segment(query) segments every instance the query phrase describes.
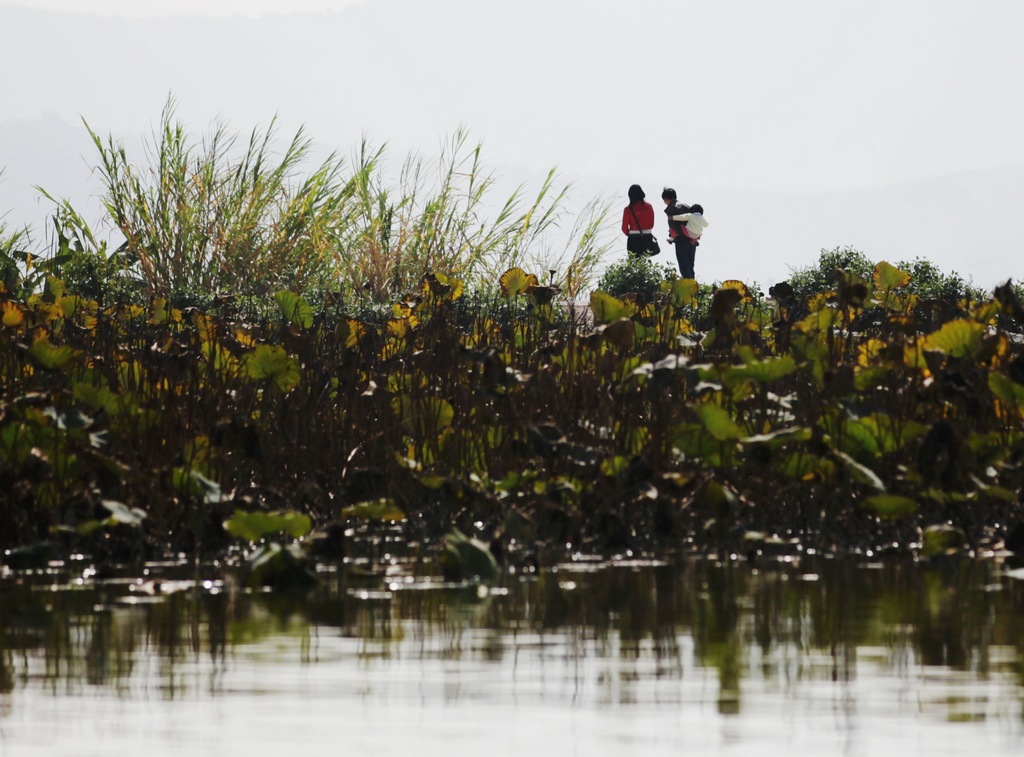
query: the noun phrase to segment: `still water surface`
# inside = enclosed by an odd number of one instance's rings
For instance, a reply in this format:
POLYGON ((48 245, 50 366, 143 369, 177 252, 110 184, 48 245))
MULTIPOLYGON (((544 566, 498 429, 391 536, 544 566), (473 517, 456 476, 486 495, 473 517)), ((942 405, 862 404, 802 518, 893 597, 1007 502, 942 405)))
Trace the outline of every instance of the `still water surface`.
POLYGON ((991 560, 924 567, 909 561, 806 560, 767 566, 699 561, 668 565, 580 562, 483 592, 404 577, 358 579, 348 568, 325 574, 323 587, 303 598, 247 594, 215 582, 142 584, 130 579, 104 582, 8 577, 0 584, 0 755, 251 755, 274 754, 433 755, 871 755, 1024 754, 1024 586, 991 560))

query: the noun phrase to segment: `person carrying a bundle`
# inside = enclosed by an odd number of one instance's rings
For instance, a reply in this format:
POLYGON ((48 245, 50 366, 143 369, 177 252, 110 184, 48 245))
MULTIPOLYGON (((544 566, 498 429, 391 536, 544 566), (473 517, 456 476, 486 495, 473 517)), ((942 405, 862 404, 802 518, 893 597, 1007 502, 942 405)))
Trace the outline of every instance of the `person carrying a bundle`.
POLYGON ((668 241, 674 245, 681 277, 685 279, 694 279, 695 246, 685 232, 687 219, 683 221, 677 220, 693 213, 692 207, 678 202, 676 190, 670 187, 665 187, 662 193, 662 198, 666 206, 665 213, 668 219, 669 234, 668 241))
MULTIPOLYGON (((671 216, 672 220, 684 223, 682 227, 682 233, 690 242, 694 246, 698 246, 703 229, 710 225, 703 217, 703 207, 699 204, 694 204, 689 208, 689 212, 671 216)), ((670 237, 674 236, 670 227, 670 237)))

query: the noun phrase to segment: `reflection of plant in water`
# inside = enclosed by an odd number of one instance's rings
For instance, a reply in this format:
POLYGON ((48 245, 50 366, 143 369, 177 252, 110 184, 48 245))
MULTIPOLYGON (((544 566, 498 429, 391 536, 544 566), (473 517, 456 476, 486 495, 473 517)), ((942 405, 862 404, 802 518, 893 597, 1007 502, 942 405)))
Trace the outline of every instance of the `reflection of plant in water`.
POLYGON ((653 678, 684 682, 718 681, 705 692, 725 712, 740 712, 752 689, 799 693, 801 684, 877 680, 879 674, 917 679, 922 664, 937 676, 943 668, 987 679, 1016 676, 1024 638, 1017 583, 1001 577, 998 563, 951 558, 926 564, 898 558, 866 564, 861 558, 804 558, 750 565, 740 561, 683 560, 675 564, 601 564, 583 561, 521 580, 506 579, 503 591, 480 593, 474 589, 413 587, 380 592, 378 583, 350 566, 308 594, 210 593, 199 584, 152 577, 145 582, 111 582, 42 592, 30 588, 34 580, 51 587, 53 576, 32 577, 0 594, 0 672, 17 687, 34 678, 54 688, 77 689, 78 682, 109 686, 120 696, 135 696, 142 686, 172 698, 221 693, 231 674, 268 657, 276 663, 307 665, 318 660, 318 644, 330 638, 358 639, 360 665, 387 666, 389 660, 443 660, 518 665, 525 681, 536 668, 523 662, 532 655, 567 666, 570 688, 606 703, 626 702, 653 678), (990 591, 1000 581, 1004 591, 990 591))

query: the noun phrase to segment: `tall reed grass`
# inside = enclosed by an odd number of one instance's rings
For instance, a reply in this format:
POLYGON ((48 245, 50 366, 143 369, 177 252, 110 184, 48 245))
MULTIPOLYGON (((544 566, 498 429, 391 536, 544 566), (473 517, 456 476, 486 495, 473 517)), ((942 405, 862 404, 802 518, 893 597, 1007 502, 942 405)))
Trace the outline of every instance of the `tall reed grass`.
POLYGON ((384 301, 417 285, 426 272, 456 277, 475 287, 491 288, 505 269, 523 265, 550 271, 570 297, 590 283, 608 248, 599 233, 611 206, 603 199, 590 200, 574 215, 567 209, 571 186, 561 184, 552 170, 534 193, 519 185, 509 196, 494 202, 496 178, 483 165, 481 144, 472 144, 464 128, 445 140, 436 158, 409 155, 395 176, 389 172, 386 145, 377 147, 364 140, 347 163, 335 153, 308 169, 314 146, 301 128, 279 152, 275 121, 266 130, 254 129, 244 143, 221 122, 197 143, 176 116, 174 99, 168 99, 159 124, 146 143, 144 161, 133 161, 122 143, 111 136, 103 138, 86 124, 99 155, 98 173, 104 185, 103 204, 152 294, 179 291, 227 291, 262 296, 284 287, 299 293, 321 290, 384 301))

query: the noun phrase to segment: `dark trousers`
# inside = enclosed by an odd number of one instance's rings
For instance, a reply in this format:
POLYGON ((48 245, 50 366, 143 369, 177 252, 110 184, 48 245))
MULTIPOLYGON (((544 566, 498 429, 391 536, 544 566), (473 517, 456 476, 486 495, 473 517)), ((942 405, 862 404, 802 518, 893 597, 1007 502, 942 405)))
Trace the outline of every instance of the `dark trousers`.
POLYGON ((696 248, 684 234, 676 237, 674 244, 681 277, 687 279, 695 279, 694 270, 695 254, 696 248))

